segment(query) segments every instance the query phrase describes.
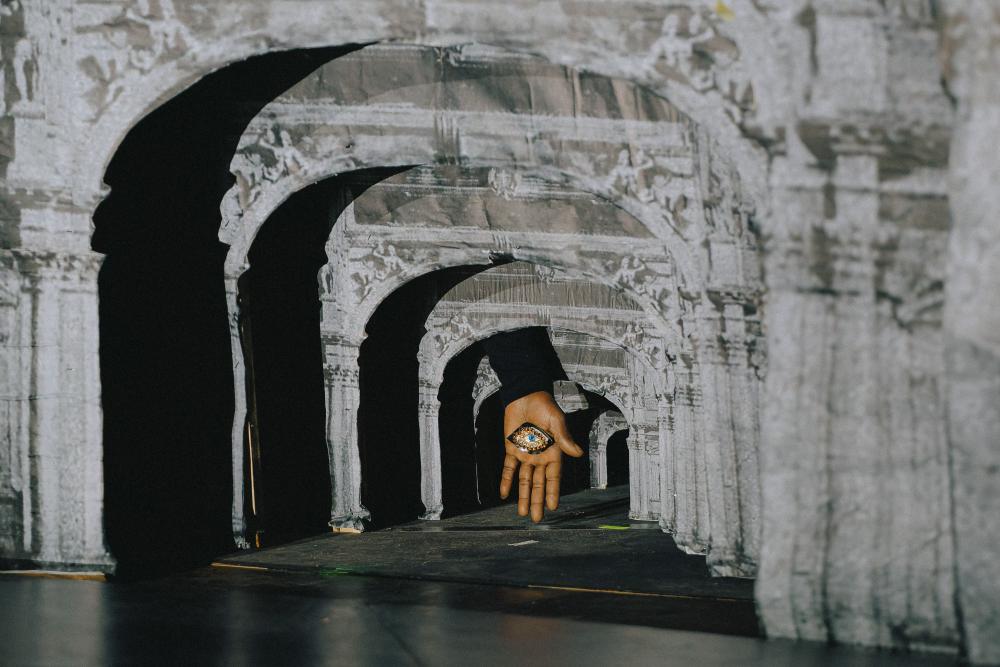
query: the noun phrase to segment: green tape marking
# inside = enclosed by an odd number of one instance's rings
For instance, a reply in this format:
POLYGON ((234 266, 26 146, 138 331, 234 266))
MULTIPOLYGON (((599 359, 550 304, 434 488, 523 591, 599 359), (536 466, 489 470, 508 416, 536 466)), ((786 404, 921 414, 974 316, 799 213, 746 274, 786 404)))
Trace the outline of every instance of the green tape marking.
POLYGON ((629 530, 630 526, 610 525, 599 525, 598 528, 605 530, 629 530))

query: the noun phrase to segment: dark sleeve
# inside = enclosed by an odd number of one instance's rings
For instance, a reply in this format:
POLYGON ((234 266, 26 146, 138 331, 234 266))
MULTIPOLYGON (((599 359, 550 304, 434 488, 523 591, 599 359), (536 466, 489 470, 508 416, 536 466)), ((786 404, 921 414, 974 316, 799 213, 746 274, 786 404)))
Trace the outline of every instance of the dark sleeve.
POLYGON ((565 374, 551 344, 546 329, 542 327, 532 327, 497 334, 485 340, 483 344, 491 364, 501 383, 500 397, 505 407, 514 400, 533 392, 544 391, 552 393, 554 380, 565 379, 565 374))

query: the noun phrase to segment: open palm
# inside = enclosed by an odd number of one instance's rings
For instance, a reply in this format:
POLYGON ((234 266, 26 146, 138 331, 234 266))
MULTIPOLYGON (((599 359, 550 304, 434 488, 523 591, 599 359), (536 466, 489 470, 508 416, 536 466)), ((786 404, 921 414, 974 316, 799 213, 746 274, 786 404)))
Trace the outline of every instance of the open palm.
POLYGON ((530 515, 533 522, 540 522, 543 517, 543 504, 550 510, 556 510, 558 506, 561 471, 561 459, 563 453, 573 457, 583 457, 583 451, 573 440, 568 430, 565 415, 556 403, 552 395, 545 391, 537 391, 520 398, 507 405, 504 414, 504 435, 508 435, 526 422, 533 423, 554 436, 555 444, 537 455, 524 452, 505 439, 504 443, 506 454, 503 465, 500 488, 500 497, 506 499, 510 493, 515 472, 519 465, 518 481, 518 515, 525 516, 530 515))

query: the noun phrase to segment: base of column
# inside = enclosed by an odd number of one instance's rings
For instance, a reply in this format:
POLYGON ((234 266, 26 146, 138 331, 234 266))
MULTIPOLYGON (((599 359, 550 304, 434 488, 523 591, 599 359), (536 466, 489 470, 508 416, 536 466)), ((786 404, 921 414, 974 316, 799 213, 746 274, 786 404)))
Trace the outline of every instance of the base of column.
POLYGON ((428 508, 424 513, 420 515, 419 520, 426 520, 435 521, 440 520, 443 512, 443 506, 438 506, 436 507, 428 508))
POLYGON ((0 558, 0 570, 18 571, 41 570, 64 572, 114 574, 117 568, 117 561, 109 554, 104 556, 91 559, 75 561, 53 561, 24 558, 0 558))
POLYGON ((370 516, 366 513, 362 516, 353 514, 333 517, 328 524, 333 532, 342 533, 360 533, 365 531, 364 520, 370 516))

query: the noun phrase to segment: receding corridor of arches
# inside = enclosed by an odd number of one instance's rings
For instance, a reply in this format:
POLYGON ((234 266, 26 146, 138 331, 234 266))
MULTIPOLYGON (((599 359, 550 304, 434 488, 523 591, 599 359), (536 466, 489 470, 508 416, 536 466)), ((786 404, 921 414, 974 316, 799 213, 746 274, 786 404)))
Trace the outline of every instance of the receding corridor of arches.
MULTIPOLYGON (((435 563, 437 533, 447 534, 450 554, 427 576, 451 578, 450 569, 470 557, 478 562, 464 580, 620 589, 649 595, 731 594, 742 611, 712 628, 737 634, 753 634, 754 614, 749 602, 750 580, 711 574, 752 574, 752 559, 720 563, 704 555, 712 549, 728 555, 728 545, 714 544, 698 511, 665 502, 675 480, 664 477, 667 456, 686 462, 672 474, 690 476, 691 441, 675 456, 668 411, 698 411, 696 404, 672 406, 673 366, 686 344, 665 312, 678 306, 677 280, 703 280, 690 274, 690 252, 671 234, 669 244, 655 238, 659 217, 677 215, 697 186, 687 139, 673 138, 669 149, 648 144, 678 183, 637 181, 640 170, 654 167, 642 150, 630 159, 628 151, 584 134, 566 140, 600 164, 614 158, 616 177, 594 186, 546 166, 534 172, 475 157, 470 165, 445 141, 413 169, 378 153, 343 173, 312 163, 296 112, 313 95, 345 93, 358 104, 365 91, 329 87, 336 66, 310 73, 297 87, 290 82, 323 62, 338 62, 332 50, 292 53, 224 69, 171 101, 132 132, 107 172, 112 191, 96 217, 95 247, 107 253, 101 327, 141 322, 123 291, 139 286, 115 270, 126 258, 186 253, 188 270, 204 267, 173 290, 184 331, 211 330, 221 338, 203 349, 222 355, 222 307, 227 311, 235 383, 230 390, 236 405, 211 403, 234 377, 178 357, 163 362, 176 376, 189 375, 176 390, 192 408, 186 427, 172 436, 215 460, 196 468, 212 477, 193 482, 165 462, 198 461, 192 451, 149 442, 149 469, 169 472, 164 489, 199 505, 178 515, 201 539, 188 538, 181 528, 174 533, 189 549, 189 560, 226 550, 222 535, 230 531, 252 554, 218 557, 221 564, 320 569, 370 559, 365 549, 383 549, 388 560, 368 572, 381 576, 412 578, 416 560, 435 563), (533 539, 497 490, 503 453, 502 408, 484 384, 483 324, 498 337, 529 324, 551 346, 551 366, 571 436, 587 453, 580 460, 566 459, 562 467, 562 506, 540 525, 552 538, 533 539), (483 538, 538 544, 534 568, 517 574, 481 553, 483 538), (168 218, 143 228, 126 228, 124 209, 156 201, 163 216, 183 217, 195 232, 171 234, 168 218), (506 309, 506 319, 473 324, 471 332, 446 317, 465 308, 463 294, 480 291, 482 313, 506 309), (244 67, 272 68, 277 92, 239 88, 244 67), (626 444, 595 427, 600 415, 614 411, 632 425, 626 444), (159 151, 174 157, 158 164, 162 195, 134 186, 149 176, 148 160, 159 151), (282 187, 283 170, 310 173, 292 193, 269 200, 282 187), (329 529, 365 532, 346 553, 329 529), (233 448, 227 455, 215 445, 227 416, 233 448), (558 331, 539 322, 586 322, 585 332, 558 331), (207 99, 227 119, 199 125, 207 99), (235 188, 222 158, 238 143, 235 188), (277 202, 260 223, 242 225, 264 202, 277 202), (440 508, 427 476, 439 469, 440 508), (573 574, 551 568, 560 561, 578 561, 573 574), (232 246, 224 258, 211 226, 232 246), (671 577, 661 577, 663 562, 673 562, 671 577), (233 497, 228 527, 223 499, 233 497), (212 304, 196 319, 194 303, 212 304), (438 357, 427 347, 441 336, 438 357), (182 180, 167 174, 189 168, 182 180)), ((427 49, 375 48, 352 57, 373 77, 385 71, 380 58, 414 58, 432 79, 419 85, 459 89, 474 81, 485 91, 523 75, 532 87, 556 78, 563 70, 527 60, 458 60, 448 67, 460 75, 438 79, 427 49)), ((689 122, 663 101, 638 92, 640 101, 583 111, 627 126, 634 114, 660 124, 668 134, 689 122)), ((143 476, 122 474, 124 458, 112 447, 106 465, 111 516, 133 509, 119 499, 144 486, 143 476)), ((104 393, 113 441, 123 424, 116 414, 138 413, 128 394, 104 393)), ((123 564, 149 565, 157 549, 111 539, 123 564)), ((525 115, 522 104, 484 96, 484 105, 525 115)), ((581 85, 591 91, 619 85, 588 75, 581 85)), ((447 95, 434 103, 452 115, 462 104, 447 95)), ((554 97, 538 99, 569 118, 574 113, 554 97)), ((182 339, 156 319, 162 340, 177 345, 182 339)), ((371 145, 365 126, 349 130, 359 145, 371 145)), ((109 524, 111 534, 137 536, 123 524, 109 524)), ((701 627, 695 619, 674 618, 673 627, 701 627)), ((383 93, 409 99, 407 85, 383 93)), ((159 348, 133 346, 140 358, 159 348)), ((685 382, 703 382, 692 366, 685 382)))
POLYGON ((0 0, 0 651, 0 664, 293 663, 463 664, 658 661, 741 664, 1000 662, 1000 493, 1000 321, 996 184, 1000 18, 992 0, 489 2, 478 0, 0 0))

